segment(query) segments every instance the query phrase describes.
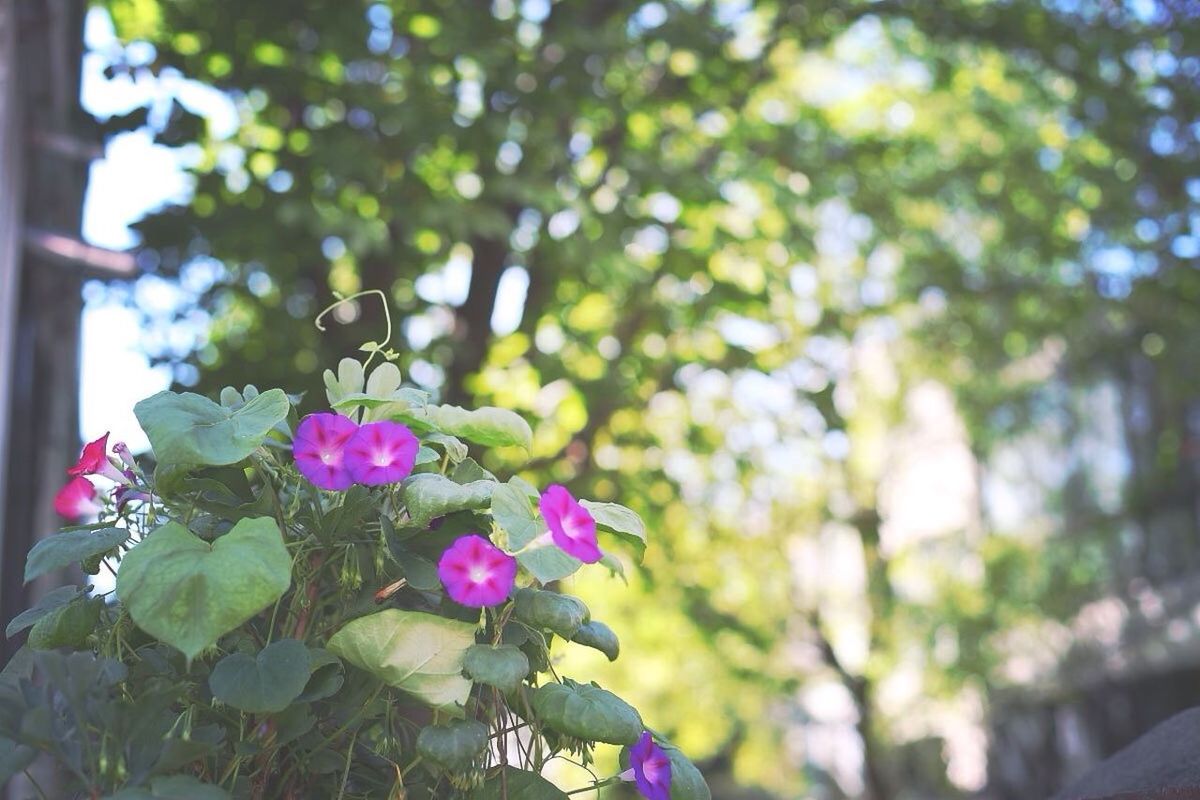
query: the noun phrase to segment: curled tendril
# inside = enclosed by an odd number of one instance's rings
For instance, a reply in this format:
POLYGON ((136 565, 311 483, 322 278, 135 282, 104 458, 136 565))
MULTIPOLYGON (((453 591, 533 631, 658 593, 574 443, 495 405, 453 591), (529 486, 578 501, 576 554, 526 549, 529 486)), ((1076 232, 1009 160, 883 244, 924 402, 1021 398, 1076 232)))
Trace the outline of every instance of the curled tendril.
POLYGON ((364 370, 368 367, 375 356, 382 354, 386 360, 389 356, 385 349, 388 345, 392 336, 392 323, 387 298, 383 291, 379 289, 371 289, 358 292, 348 296, 341 297, 318 313, 314 320, 315 327, 323 333, 326 329, 321 320, 339 306, 350 303, 358 298, 373 294, 378 295, 382 303, 386 324, 386 334, 383 342, 364 342, 360 349, 368 351, 369 355, 363 365, 364 370))

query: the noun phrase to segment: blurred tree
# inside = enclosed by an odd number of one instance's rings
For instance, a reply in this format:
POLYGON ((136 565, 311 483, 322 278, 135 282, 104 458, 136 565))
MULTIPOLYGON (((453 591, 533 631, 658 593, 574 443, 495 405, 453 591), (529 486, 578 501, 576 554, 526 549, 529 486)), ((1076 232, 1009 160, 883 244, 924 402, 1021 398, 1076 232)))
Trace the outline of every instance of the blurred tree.
POLYGON ((882 702, 890 678, 914 667, 931 704, 981 705, 980 692, 1003 675, 1012 631, 1070 615, 1088 598, 1127 587, 1129 577, 1186 570, 1196 559, 1198 316, 1200 225, 1197 221, 1198 14, 1190 3, 1013 2, 560 2, 293 4, 284 19, 275 3, 222 0, 106 0, 122 37, 152 42, 157 56, 147 68, 113 61, 114 72, 180 74, 228 90, 241 120, 231 139, 215 137, 179 102, 158 134, 166 144, 199 144, 194 197, 141 223, 143 264, 193 285, 217 264, 219 277, 197 302, 214 323, 198 351, 160 353, 203 390, 250 382, 319 392, 319 372, 383 329, 380 310, 364 303, 324 335, 309 324, 331 293, 383 287, 404 319, 398 346, 405 374, 453 402, 489 401, 525 410, 536 426, 535 472, 571 482, 585 496, 631 498, 655 530, 657 583, 627 602, 590 587, 598 605, 624 603, 631 643, 679 640, 640 673, 609 676, 654 709, 655 723, 748 781, 789 792, 801 781, 882 797, 922 791, 903 750, 889 757, 879 745, 928 736, 957 747, 928 704, 882 702), (912 422, 911 396, 931 379, 951 388, 977 507, 941 540, 888 539, 887 481, 897 448, 890 432, 912 422), (1054 538, 1012 537, 983 507, 983 475, 996 455, 1030 429, 1058 436, 1070 453, 1054 538), (1086 398, 1098 386, 1115 390, 1132 463, 1122 502, 1098 505, 1080 433, 1094 420, 1086 398), (790 727, 814 724, 808 686, 833 679, 862 743, 850 778, 787 739, 790 727), (1190 517, 1164 534, 1152 516, 1168 500, 1190 517), (1140 522, 1137 553, 1122 550, 1126 516, 1140 522))

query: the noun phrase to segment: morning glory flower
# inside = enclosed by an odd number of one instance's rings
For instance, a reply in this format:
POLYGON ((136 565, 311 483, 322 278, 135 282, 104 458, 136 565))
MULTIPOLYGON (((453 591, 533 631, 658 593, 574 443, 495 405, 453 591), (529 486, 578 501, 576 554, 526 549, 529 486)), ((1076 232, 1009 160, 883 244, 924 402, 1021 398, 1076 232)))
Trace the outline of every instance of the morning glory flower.
POLYGON ((113 452, 117 455, 127 468, 135 469, 137 465, 135 460, 127 444, 123 442, 116 442, 112 448, 113 452))
POLYGON ((322 489, 345 490, 354 482, 345 463, 345 446, 359 427, 350 419, 339 414, 326 412, 307 415, 299 424, 294 437, 293 454, 297 468, 310 482, 322 489))
POLYGON ((72 477, 56 494, 53 501, 55 511, 61 516, 70 520, 77 521, 98 515, 102 508, 101 504, 96 501, 97 492, 93 484, 83 476, 72 477))
MULTIPOLYGON (((123 512, 126 505, 132 501, 147 502, 151 500, 151 495, 147 492, 137 488, 132 485, 118 485, 113 491, 111 496, 118 513, 123 512)), ((132 470, 125 472, 132 478, 132 470)))
POLYGON ((369 486, 376 486, 400 482, 412 472, 419 447, 418 439, 407 426, 393 421, 383 420, 361 425, 345 445, 345 463, 354 482, 369 486))
POLYGON ((631 768, 619 776, 623 780, 635 780, 639 792, 648 800, 669 800, 672 776, 670 761, 665 751, 653 741, 652 733, 644 731, 637 743, 630 748, 630 758, 631 768))
POLYGON ((458 538, 443 554, 438 563, 438 575, 452 600, 465 606, 477 608, 498 605, 506 600, 512 590, 518 565, 514 558, 493 545, 484 537, 473 534, 458 538))
POLYGON ((548 487, 540 497, 539 508, 550 530, 552 541, 565 552, 586 563, 596 563, 604 555, 598 546, 595 521, 589 512, 579 504, 565 487, 555 484, 548 487))
POLYGON ((117 483, 128 483, 127 479, 117 466, 110 461, 107 455, 107 441, 110 434, 106 432, 103 436, 85 445, 76 463, 67 470, 67 474, 73 477, 82 477, 88 475, 100 475, 117 483))

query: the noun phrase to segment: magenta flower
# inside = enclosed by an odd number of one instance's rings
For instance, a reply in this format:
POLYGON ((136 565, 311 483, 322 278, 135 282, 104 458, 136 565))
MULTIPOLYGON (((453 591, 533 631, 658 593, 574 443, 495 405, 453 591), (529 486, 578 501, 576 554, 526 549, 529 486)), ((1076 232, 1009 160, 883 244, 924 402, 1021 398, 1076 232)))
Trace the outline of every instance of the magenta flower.
POLYGON ((550 530, 553 542, 565 552, 586 563, 594 563, 600 560, 603 554, 598 546, 595 521, 589 512, 579 504, 565 487, 556 484, 548 487, 540 497, 539 508, 550 530))
POLYGON ((640 793, 648 800, 669 800, 672 777, 670 761, 665 751, 653 741, 652 733, 644 731, 639 740, 630 750, 631 769, 619 776, 625 780, 630 780, 630 772, 640 793))
POLYGON ((111 462, 107 455, 107 441, 110 434, 106 432, 103 436, 85 445, 76 463, 67 470, 67 474, 73 477, 82 477, 88 475, 100 475, 117 483, 127 483, 127 480, 118 467, 111 462))
POLYGON ((382 420, 361 425, 345 446, 346 465, 355 483, 371 486, 383 485, 399 482, 412 472, 419 447, 419 441, 409 428, 397 422, 382 420))
POLYGON ((293 454, 297 468, 310 482, 322 489, 343 490, 349 488, 353 481, 349 470, 344 462, 345 446, 357 429, 357 424, 343 415, 326 412, 307 415, 299 424, 294 437, 293 454))
POLYGON ((473 534, 458 538, 442 555, 438 563, 438 574, 450 597, 462 605, 476 608, 498 605, 508 597, 512 589, 517 569, 516 560, 493 545, 484 537, 473 534))
POLYGON ((95 516, 102 510, 102 506, 96 501, 97 492, 93 484, 83 476, 76 476, 67 482, 56 494, 53 501, 54 509, 60 516, 75 521, 95 516))

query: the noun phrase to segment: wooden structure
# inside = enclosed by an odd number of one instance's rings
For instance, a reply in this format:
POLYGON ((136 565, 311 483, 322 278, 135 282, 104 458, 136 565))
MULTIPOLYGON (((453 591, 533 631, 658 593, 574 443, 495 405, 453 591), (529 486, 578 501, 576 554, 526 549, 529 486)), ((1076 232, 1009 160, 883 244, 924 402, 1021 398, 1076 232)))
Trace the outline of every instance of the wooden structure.
MULTIPOLYGON (((79 344, 82 282, 88 274, 113 277, 133 275, 133 256, 89 246, 78 238, 90 157, 100 150, 84 133, 95 128, 79 103, 85 0, 0 0, 0 501, 0 619, 6 621, 21 611, 42 587, 23 585, 24 556, 33 542, 60 527, 50 504, 78 447, 79 344)), ((2 642, 4 662, 17 644, 2 642)))

